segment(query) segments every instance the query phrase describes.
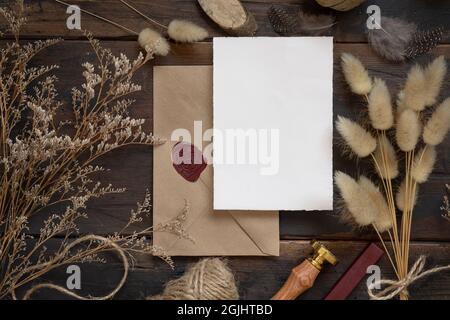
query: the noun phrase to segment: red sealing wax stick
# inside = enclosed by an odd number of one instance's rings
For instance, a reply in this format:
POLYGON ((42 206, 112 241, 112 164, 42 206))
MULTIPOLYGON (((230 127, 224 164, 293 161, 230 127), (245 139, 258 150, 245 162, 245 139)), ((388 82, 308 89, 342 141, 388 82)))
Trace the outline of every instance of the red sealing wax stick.
POLYGON ((325 300, 345 300, 351 293, 366 275, 367 269, 370 265, 376 264, 383 255, 384 251, 372 242, 362 253, 355 261, 351 266, 338 281, 324 299, 325 300))

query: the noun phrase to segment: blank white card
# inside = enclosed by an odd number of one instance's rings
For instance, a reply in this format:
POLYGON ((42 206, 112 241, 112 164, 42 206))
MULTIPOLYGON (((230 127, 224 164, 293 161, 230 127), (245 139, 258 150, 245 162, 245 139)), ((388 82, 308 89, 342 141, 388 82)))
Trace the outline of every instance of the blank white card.
POLYGON ((331 37, 263 37, 259 38, 214 38, 214 143, 214 210, 331 210, 333 206, 332 157, 332 89, 333 67, 333 41, 331 37))

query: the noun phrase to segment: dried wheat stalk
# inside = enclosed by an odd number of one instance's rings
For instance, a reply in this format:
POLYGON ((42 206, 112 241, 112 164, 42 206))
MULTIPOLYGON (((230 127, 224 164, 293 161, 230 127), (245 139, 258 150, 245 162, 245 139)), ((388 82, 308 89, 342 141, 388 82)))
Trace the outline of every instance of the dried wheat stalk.
MULTIPOLYGON (((16 40, 5 45, 0 51, 0 224, 0 298, 14 297, 18 288, 29 286, 35 280, 52 270, 66 264, 90 262, 103 262, 102 253, 113 250, 123 252, 127 257, 126 263, 132 262, 133 255, 140 253, 157 255, 172 265, 172 261, 161 248, 155 248, 147 238, 155 230, 149 227, 138 233, 130 230, 134 225, 143 221, 143 216, 150 214, 150 197, 148 193, 123 229, 101 241, 97 236, 84 237, 74 243, 70 236, 79 232, 77 224, 80 219, 87 218, 86 207, 89 200, 109 194, 124 192, 124 189, 102 184, 92 176, 98 177, 105 169, 94 164, 96 159, 119 148, 132 144, 151 145, 162 142, 143 130, 144 119, 131 118, 127 113, 133 103, 127 96, 142 89, 140 85, 133 83, 132 79, 137 70, 154 57, 151 50, 131 61, 124 55, 115 56, 108 50, 101 47, 98 41, 86 35, 98 60, 98 65, 83 63, 84 83, 78 88, 72 89, 72 119, 59 123, 55 117, 63 103, 57 99, 56 77, 50 73, 59 66, 46 66, 30 67, 30 62, 36 54, 59 42, 59 40, 49 40, 23 44, 18 42, 20 27, 26 21, 22 17, 23 1, 17 1, 14 8, 0 8, 0 13, 7 21, 16 40), (33 218, 34 223, 41 219, 42 227, 38 236, 33 239, 27 233, 29 221, 33 218), (62 236, 61 247, 53 251, 47 250, 46 243, 55 236, 62 236), (43 209, 53 212, 47 219, 39 216, 43 209)), ((186 209, 174 220, 155 228, 160 231, 177 233, 180 237, 188 237, 182 226, 186 213, 186 209)))

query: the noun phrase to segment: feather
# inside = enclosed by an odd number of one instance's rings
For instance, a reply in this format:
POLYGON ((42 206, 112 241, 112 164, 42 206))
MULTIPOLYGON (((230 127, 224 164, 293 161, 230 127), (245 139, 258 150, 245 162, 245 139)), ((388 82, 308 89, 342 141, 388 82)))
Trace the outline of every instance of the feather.
POLYGON ((168 34, 170 38, 178 42, 190 43, 204 40, 209 36, 208 32, 203 28, 189 21, 184 20, 180 20, 174 19, 176 20, 171 21, 168 27, 168 34))
POLYGON ((272 5, 268 11, 268 17, 274 31, 281 35, 289 35, 294 34, 297 28, 298 22, 297 17, 286 9, 285 7, 272 5))
POLYGON ((441 42, 443 35, 443 29, 439 27, 434 29, 416 32, 410 42, 405 51, 406 57, 412 59, 416 57, 427 53, 431 51, 441 42))
POLYGON ((328 31, 332 27, 335 25, 335 18, 331 15, 322 14, 318 15, 306 13, 302 11, 299 11, 298 16, 298 33, 305 35, 313 36, 317 36, 322 35, 328 31))
POLYGON ((418 27, 413 23, 407 22, 397 18, 382 17, 380 29, 373 29, 368 31, 368 40, 372 48, 381 56, 391 61, 403 61, 406 57, 406 50, 418 27))

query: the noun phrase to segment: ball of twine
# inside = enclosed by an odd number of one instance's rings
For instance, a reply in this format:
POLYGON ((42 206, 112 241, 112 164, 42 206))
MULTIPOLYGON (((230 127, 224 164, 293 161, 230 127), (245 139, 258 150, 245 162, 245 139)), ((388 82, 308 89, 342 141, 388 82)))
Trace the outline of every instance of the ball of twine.
POLYGON ((236 285, 234 276, 224 261, 218 258, 206 258, 193 265, 179 278, 171 281, 167 283, 162 294, 147 298, 150 300, 235 300, 240 299, 236 285))

